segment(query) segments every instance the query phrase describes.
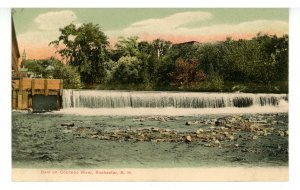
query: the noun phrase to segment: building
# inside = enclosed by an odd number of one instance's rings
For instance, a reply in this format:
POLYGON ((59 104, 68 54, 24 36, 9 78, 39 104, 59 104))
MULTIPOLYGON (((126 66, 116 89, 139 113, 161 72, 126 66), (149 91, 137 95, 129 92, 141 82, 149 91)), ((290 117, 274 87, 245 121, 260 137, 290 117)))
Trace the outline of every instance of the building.
POLYGON ((27 55, 25 50, 24 48, 22 55, 22 61, 26 60, 27 59, 27 55))
POLYGON ((200 43, 201 42, 193 41, 189 41, 185 42, 179 43, 173 45, 173 46, 177 46, 188 45, 199 45, 200 43))
POLYGON ((13 17, 12 19, 12 71, 14 72, 18 72, 19 68, 19 62, 20 54, 17 40, 14 24, 13 17))

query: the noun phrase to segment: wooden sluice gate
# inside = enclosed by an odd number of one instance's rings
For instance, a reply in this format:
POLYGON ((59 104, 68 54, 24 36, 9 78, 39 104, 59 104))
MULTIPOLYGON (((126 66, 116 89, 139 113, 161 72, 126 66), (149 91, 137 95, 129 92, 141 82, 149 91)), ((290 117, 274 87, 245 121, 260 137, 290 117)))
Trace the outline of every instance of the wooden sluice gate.
POLYGON ((63 81, 59 79, 51 79, 29 78, 20 78, 22 79, 12 81, 12 108, 15 109, 20 109, 18 110, 33 108, 31 109, 39 111, 60 110, 62 103, 61 99, 63 86, 63 81))

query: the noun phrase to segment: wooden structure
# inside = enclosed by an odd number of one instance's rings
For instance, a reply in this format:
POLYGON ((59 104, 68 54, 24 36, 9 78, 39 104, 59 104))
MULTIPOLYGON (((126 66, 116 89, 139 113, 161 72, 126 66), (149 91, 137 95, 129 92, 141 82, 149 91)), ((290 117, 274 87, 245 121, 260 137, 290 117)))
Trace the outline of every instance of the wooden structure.
POLYGON ((12 94, 12 108, 15 109, 25 109, 32 108, 33 102, 33 97, 37 95, 48 96, 56 96, 57 101, 55 106, 57 110, 61 108, 61 98, 63 86, 63 81, 59 79, 48 79, 28 78, 22 78, 19 80, 13 80, 12 87, 13 85, 12 94))

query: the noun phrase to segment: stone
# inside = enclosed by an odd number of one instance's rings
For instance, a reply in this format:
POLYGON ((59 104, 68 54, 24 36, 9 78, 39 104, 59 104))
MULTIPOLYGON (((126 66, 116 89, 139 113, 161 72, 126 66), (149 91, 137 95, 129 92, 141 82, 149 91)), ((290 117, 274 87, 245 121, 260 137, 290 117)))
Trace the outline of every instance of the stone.
POLYGON ((235 139, 234 136, 230 135, 232 136, 229 136, 229 140, 232 141, 235 139))
POLYGON ((72 123, 62 123, 61 126, 65 126, 72 127, 76 124, 72 123))
POLYGON ((284 136, 284 132, 283 131, 279 131, 278 134, 283 137, 284 136))
POLYGON ((165 118, 161 116, 159 120, 165 122, 167 120, 165 118))
POLYGON ((192 141, 192 137, 189 135, 187 135, 186 138, 186 142, 191 142, 192 141))
POLYGON ((258 136, 265 134, 263 131, 258 131, 256 132, 258 136))
POLYGON ((98 138, 98 135, 92 135, 91 138, 98 138))
POLYGON ((65 130, 64 128, 63 133, 72 133, 72 130, 66 129, 65 130))
POLYGON ((196 133, 199 134, 204 132, 204 130, 200 128, 200 129, 197 130, 196 133))
POLYGON ((159 132, 159 129, 157 128, 152 128, 150 129, 154 132, 159 132))
POLYGON ((219 145, 220 144, 219 140, 215 140, 214 143, 215 145, 219 145))
POLYGON ((252 138, 253 140, 257 140, 259 138, 257 136, 253 136, 252 138))
POLYGON ((184 124, 187 125, 192 125, 192 122, 190 121, 188 121, 184 124))
POLYGON ((215 121, 215 125, 218 126, 225 125, 226 121, 223 119, 217 119, 219 120, 215 121))
POLYGON ((236 122, 236 118, 232 117, 229 121, 231 122, 229 123, 233 123, 236 122))

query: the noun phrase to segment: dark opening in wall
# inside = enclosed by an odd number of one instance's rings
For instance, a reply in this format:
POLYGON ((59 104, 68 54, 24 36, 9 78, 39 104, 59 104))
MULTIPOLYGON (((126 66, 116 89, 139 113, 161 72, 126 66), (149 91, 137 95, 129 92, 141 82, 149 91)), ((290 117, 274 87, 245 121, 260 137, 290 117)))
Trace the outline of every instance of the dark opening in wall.
POLYGON ((58 96, 50 95, 51 96, 38 95, 34 95, 32 101, 32 108, 34 112, 40 112, 49 111, 58 110, 58 96))

